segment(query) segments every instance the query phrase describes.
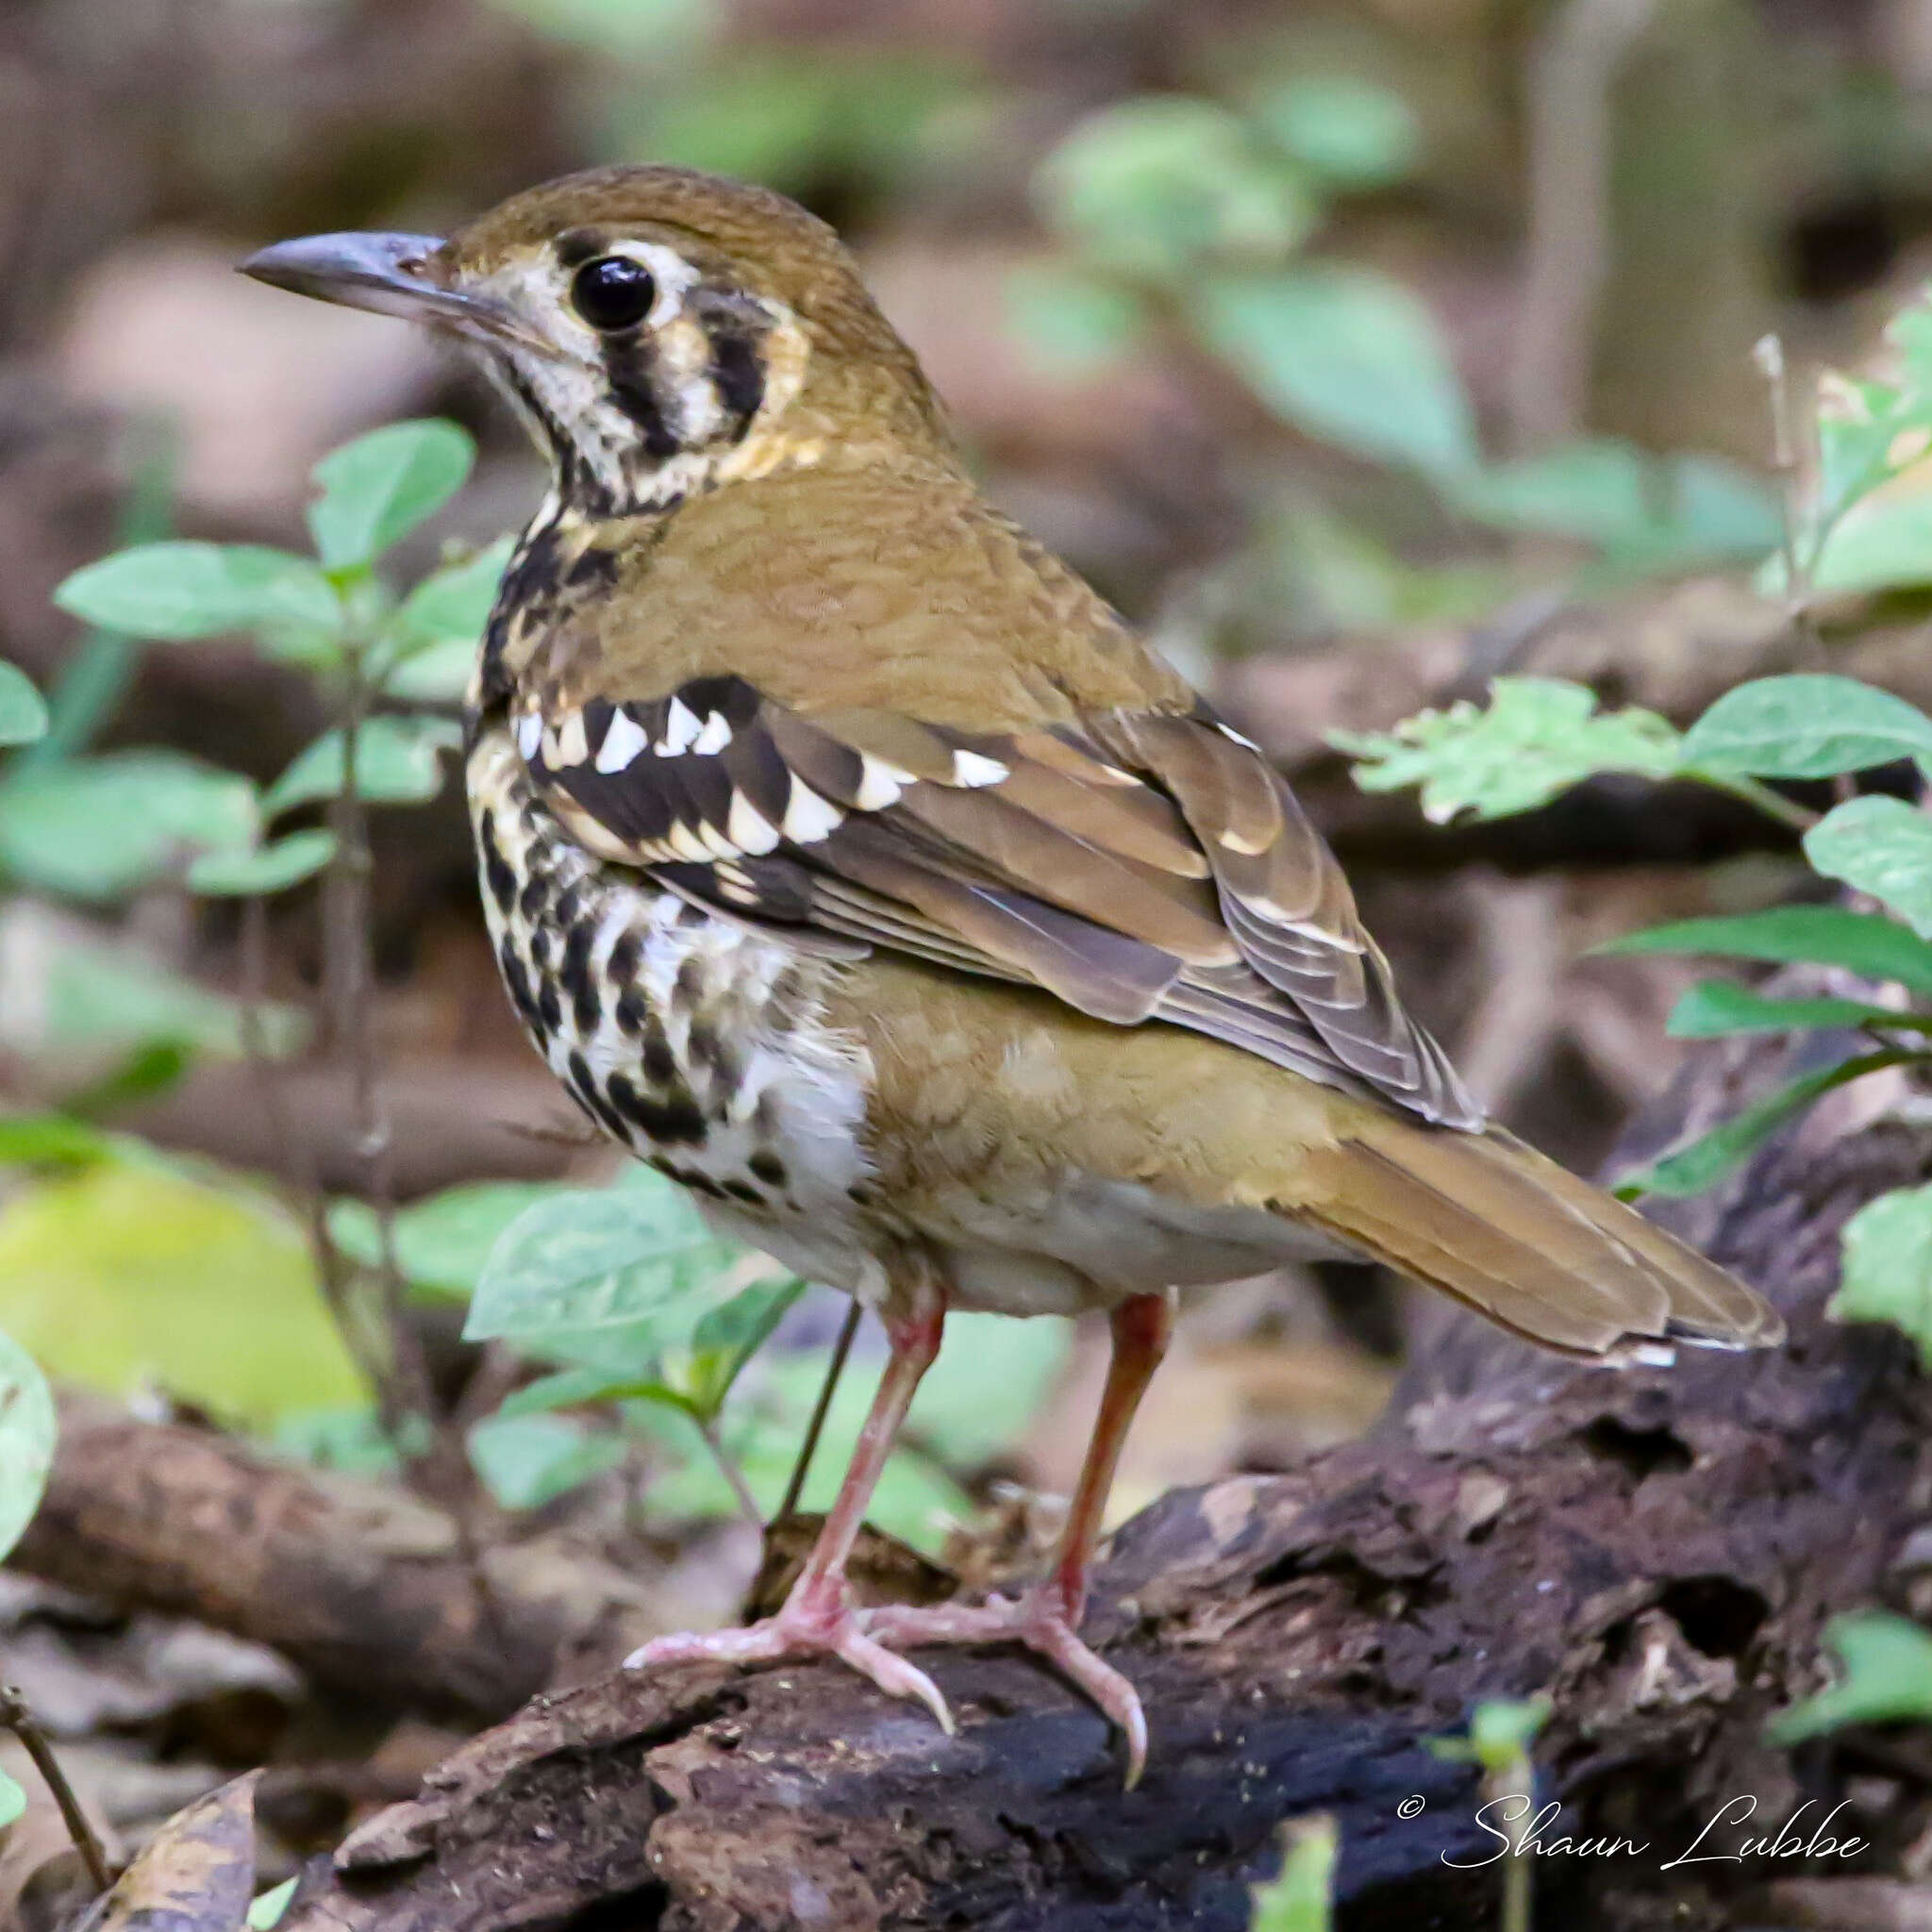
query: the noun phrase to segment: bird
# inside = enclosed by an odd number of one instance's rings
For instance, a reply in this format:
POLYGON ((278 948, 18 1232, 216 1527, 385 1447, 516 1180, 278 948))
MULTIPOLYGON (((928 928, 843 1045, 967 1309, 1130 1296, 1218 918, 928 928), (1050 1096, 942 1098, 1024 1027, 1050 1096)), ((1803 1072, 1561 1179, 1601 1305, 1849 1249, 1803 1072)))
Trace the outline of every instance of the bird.
POLYGON ((1607 1363, 1665 1363, 1678 1343, 1749 1350, 1782 1339, 1775 1310, 1720 1267, 1493 1124, 1403 1002, 1340 866, 1278 771, 1075 573, 981 494, 929 381, 831 227, 779 193, 678 167, 635 164, 584 171, 520 193, 445 236, 353 232, 278 242, 241 265, 266 284, 423 322, 477 358, 548 460, 551 486, 510 556, 467 694, 465 774, 485 918, 510 1002, 550 1069, 599 1129, 692 1193, 714 1226, 875 1310, 891 1347, 839 1497, 783 1606, 750 1627, 658 1638, 627 1662, 836 1657, 954 1731, 953 1712, 912 1648, 1018 1641, 1065 1674, 1124 1735, 1129 1785, 1147 1761, 1147 1722, 1134 1685, 1079 1636, 1108 1489, 1131 1416, 1170 1340, 1179 1296, 1315 1253, 1373 1257, 1549 1349, 1607 1363), (858 1607, 843 1578, 872 1491, 953 1309, 1108 1317, 1111 1364, 1058 1554, 1038 1584, 985 1602, 858 1607))

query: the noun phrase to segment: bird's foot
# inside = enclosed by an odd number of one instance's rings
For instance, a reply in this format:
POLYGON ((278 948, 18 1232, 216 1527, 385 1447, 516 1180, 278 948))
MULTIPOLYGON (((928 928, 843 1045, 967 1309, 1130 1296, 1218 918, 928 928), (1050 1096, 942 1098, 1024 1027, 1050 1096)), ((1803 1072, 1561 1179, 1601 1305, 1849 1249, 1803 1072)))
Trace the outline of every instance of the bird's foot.
POLYGON ((957 1725, 941 1691, 926 1674, 874 1639, 867 1626, 873 1612, 858 1612, 843 1601, 811 1593, 802 1586, 775 1615, 741 1628, 670 1635, 654 1640, 625 1658, 625 1669, 640 1669, 661 1663, 704 1660, 753 1663, 831 1656, 841 1659, 890 1695, 922 1702, 947 1736, 955 1735, 957 1725))
POLYGON ((1085 1694, 1124 1733, 1127 1753, 1126 1789, 1131 1790, 1140 1782, 1147 1756, 1147 1725, 1140 1696, 1128 1679, 1106 1662, 1078 1637, 1065 1596, 1049 1584, 1015 1600, 995 1596, 984 1605, 883 1606, 865 1613, 865 1629, 873 1642, 896 1650, 932 1643, 977 1643, 1017 1641, 1044 1657, 1085 1694))

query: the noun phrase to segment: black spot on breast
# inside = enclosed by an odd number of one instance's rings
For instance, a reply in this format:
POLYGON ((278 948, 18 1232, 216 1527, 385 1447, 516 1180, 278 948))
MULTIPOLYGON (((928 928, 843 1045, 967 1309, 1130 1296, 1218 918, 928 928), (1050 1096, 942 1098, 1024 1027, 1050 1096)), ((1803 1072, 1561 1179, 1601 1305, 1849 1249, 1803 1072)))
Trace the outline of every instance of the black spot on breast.
POLYGON ((705 992, 705 966, 698 955, 689 953, 680 965, 675 980, 674 992, 675 998, 688 1007, 694 1007, 702 1000, 705 992))
POLYGON ((494 812, 486 808, 479 819, 477 836, 479 848, 483 858, 487 886, 501 912, 508 917, 517 893, 517 882, 514 873, 503 857, 495 838, 494 812))
POLYGON ((573 1021, 581 1036, 594 1032, 602 1013, 597 986, 589 966, 595 931, 587 920, 571 926, 563 945, 558 973, 564 992, 571 998, 573 1021))
POLYGON ((635 979, 641 960, 641 941, 636 931, 632 929, 623 932, 612 945, 608 961, 608 971, 612 981, 621 987, 626 987, 635 979))
POLYGON ((559 1031, 562 1024, 562 1008, 558 987, 554 979, 544 976, 541 980, 538 995, 538 1008, 542 1030, 550 1036, 559 1031))
POLYGON ((650 1018, 648 1007, 641 994, 633 988, 628 988, 621 994, 615 1009, 615 1020, 620 1030, 628 1037, 636 1038, 643 1034, 650 1018))
POLYGON ((751 1206, 762 1208, 767 1205, 764 1196, 755 1188, 746 1183, 734 1178, 725 1180, 721 1184, 725 1194, 733 1199, 751 1206))
POLYGON ((583 908, 585 893, 581 883, 572 883, 559 892, 551 909, 551 915, 557 925, 569 926, 575 923, 583 908))
POLYGON ((526 921, 533 922, 542 916, 549 895, 548 883, 544 877, 533 872, 523 887, 518 903, 520 912, 526 921))
POLYGON ((534 964, 540 968, 547 968, 550 962, 553 949, 550 932, 541 926, 531 934, 529 943, 530 956, 534 964))
POLYGON ((753 1152, 747 1162, 748 1169, 755 1177, 774 1188, 783 1188, 788 1178, 786 1166, 780 1158, 766 1149, 753 1152))
POLYGON ((642 1034, 641 1059, 646 1076, 655 1087, 671 1087, 679 1080, 680 1069, 661 1022, 654 1015, 647 1014, 639 1029, 642 1034))
POLYGON ((526 1024, 534 1026, 538 1022, 538 1012, 524 965, 507 938, 499 949, 499 961, 502 974, 513 1004, 526 1024))
POLYGON ((573 593, 596 591, 610 589, 617 580, 620 563, 619 554, 613 549, 593 543, 588 546, 570 563, 562 578, 563 588, 573 593))
POLYGON ((741 1072, 741 1061, 735 1051, 713 1026, 694 1021, 690 1029, 687 1045, 689 1058, 694 1066, 708 1069, 716 1086, 727 1090, 736 1089, 741 1072))
POLYGON ((668 1091, 660 1100, 641 1093, 625 1074, 613 1073, 607 1086, 610 1103, 652 1141, 665 1143, 687 1142, 702 1145, 708 1135, 704 1115, 690 1093, 681 1090, 668 1091))

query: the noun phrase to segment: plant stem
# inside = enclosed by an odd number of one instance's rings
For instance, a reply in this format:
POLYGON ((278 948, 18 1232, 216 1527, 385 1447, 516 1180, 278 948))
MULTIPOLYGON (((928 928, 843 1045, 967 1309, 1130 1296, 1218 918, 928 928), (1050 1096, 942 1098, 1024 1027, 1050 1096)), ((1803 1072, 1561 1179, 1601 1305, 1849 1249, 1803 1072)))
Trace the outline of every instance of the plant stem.
POLYGON ((764 1518, 740 1466, 725 1447, 717 1429, 715 1418, 703 1418, 693 1410, 691 1416, 695 1426, 732 1491, 741 1513, 755 1532, 762 1538, 765 1528, 764 1518))
POLYGON ((825 1375, 782 1500, 774 1521, 784 1522, 795 1513, 836 1389, 840 1381, 863 1313, 859 1303, 853 1299, 834 1346, 825 1375))
POLYGON ((0 1723, 18 1739, 58 1805, 70 1837, 98 1893, 107 1891, 114 1882, 105 1851, 70 1784, 46 1736, 35 1719, 22 1692, 11 1685, 0 1685, 0 1723))
POLYGON ((1722 774, 1699 771, 1684 773, 1756 807, 1783 824, 1801 833, 1807 831, 1821 822, 1822 814, 1785 797, 1768 785, 1748 776, 1722 774))

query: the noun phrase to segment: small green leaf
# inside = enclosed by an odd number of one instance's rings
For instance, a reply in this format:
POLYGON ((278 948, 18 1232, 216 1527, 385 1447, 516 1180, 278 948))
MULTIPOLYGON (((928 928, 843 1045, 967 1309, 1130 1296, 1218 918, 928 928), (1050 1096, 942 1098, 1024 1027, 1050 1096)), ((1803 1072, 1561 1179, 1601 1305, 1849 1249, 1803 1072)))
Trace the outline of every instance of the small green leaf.
POLYGON ((1648 1192, 1674 1198, 1701 1193, 1738 1168, 1770 1137, 1824 1093, 1881 1068, 1899 1065, 1910 1055, 1884 1049, 1795 1079, 1750 1106, 1725 1123, 1658 1159, 1648 1168, 1621 1175, 1615 1191, 1624 1199, 1648 1192))
POLYGON ((1856 679, 1825 675, 1792 675, 1753 679, 1720 697, 1686 733, 1683 749, 1686 763, 1707 772, 1772 777, 1816 778, 1860 771, 1907 758, 1932 763, 1932 719, 1904 699, 1856 679))
POLYGON ((1330 1932, 1333 1877, 1339 1848, 1338 1830, 1332 1818, 1322 1816, 1291 1822, 1283 1828, 1284 1857, 1280 1873, 1274 1880, 1253 1888, 1250 1932, 1330 1932))
POLYGON ((1597 714, 1594 695, 1587 687, 1557 680, 1498 677, 1485 709, 1462 700, 1444 711, 1428 710, 1401 723, 1391 734, 1329 733, 1330 742, 1359 760, 1353 776, 1361 789, 1379 792, 1419 783, 1425 817, 1445 824, 1465 811, 1484 820, 1535 808, 1599 772, 1631 772, 1656 779, 1669 778, 1679 769, 1681 740, 1666 721, 1643 709, 1597 714))
POLYGON ((1051 262, 1016 267, 1008 276, 1004 293, 1010 330, 1047 373, 1074 378, 1094 375, 1115 366, 1147 337, 1148 318, 1141 298, 1123 286, 1051 262))
POLYGON ((1870 1202, 1845 1224, 1842 1236, 1843 1260, 1841 1284, 1828 1309, 1834 1319, 1849 1322, 1886 1322, 1895 1324, 1915 1341, 1924 1366, 1932 1369, 1932 1186, 1892 1191, 1870 1202))
POLYGON ((178 870, 200 853, 251 848, 260 824, 255 791, 248 780, 168 751, 143 749, 78 758, 13 773, 0 791, 0 867, 24 883, 44 891, 92 901, 111 900, 178 870))
POLYGON ((1529 1749, 1550 1716, 1553 1706, 1547 1696, 1524 1700, 1485 1699, 1474 1707, 1469 1729, 1469 1741, 1474 1761, 1491 1774, 1507 1774, 1527 1757, 1529 1749))
POLYGON ((1766 1728, 1772 1741, 1785 1747, 1854 1724, 1879 1724, 1932 1719, 1932 1636, 1904 1618, 1869 1609, 1835 1617, 1826 1626, 1823 1640, 1842 1664, 1842 1680, 1782 1712, 1766 1728))
POLYGON ((85 1166, 104 1158, 112 1150, 109 1139, 92 1125, 65 1113, 42 1112, 0 1115, 0 1165, 60 1167, 85 1166))
POLYGON ((504 1415, 500 1413, 475 1424, 467 1434, 467 1449, 473 1465, 498 1505, 511 1510, 535 1509, 616 1466, 625 1457, 624 1440, 609 1431, 594 1431, 569 1418, 548 1414, 504 1415))
MULTIPOLYGON (((1932 492, 1902 487, 1858 499, 1831 529, 1811 573, 1812 586, 1823 592, 1865 593, 1917 587, 1932 580, 1932 492)), ((1783 589, 1775 558, 1763 579, 1773 589, 1783 589)))
POLYGON ((597 1329, 663 1317, 716 1278, 733 1258, 735 1251, 710 1233, 692 1203, 670 1183, 652 1176, 653 1186, 641 1182, 603 1191, 567 1191, 531 1206, 496 1240, 477 1284, 464 1334, 471 1341, 501 1337, 538 1341, 558 1333, 597 1329))
POLYGON ((20 1783, 4 1771, 0 1771, 0 1832, 16 1822, 25 1813, 28 1802, 26 1793, 20 1783))
POLYGON ((46 704, 27 675, 15 665, 0 659, 0 747, 31 742, 43 736, 50 721, 46 704))
POLYGON ((472 556, 445 566, 424 578, 402 603, 392 622, 393 631, 408 649, 454 640, 475 648, 480 641, 514 545, 513 538, 506 537, 472 556))
POLYGON ((148 639, 188 641, 238 632, 282 631, 334 637, 344 618, 341 604, 322 572, 307 558, 266 547, 169 541, 125 549, 72 574, 54 593, 54 602, 69 613, 108 631, 148 639))
POLYGON ((612 1401, 643 1401, 664 1405, 687 1414, 693 1412, 691 1396, 657 1378, 641 1377, 633 1370, 608 1370, 592 1367, 564 1369, 537 1378, 506 1397, 496 1411, 499 1416, 514 1417, 612 1401))
POLYGON ((682 1379, 696 1416, 707 1421, 717 1415, 739 1374, 771 1335, 784 1315, 804 1291, 806 1284, 796 1277, 758 1280, 706 1311, 692 1330, 688 1366, 682 1379))
POLYGON ((1691 987, 1681 996, 1666 1025, 1671 1037, 1693 1039, 1871 1025, 1909 1026, 1913 1017, 1863 1002, 1831 997, 1790 999, 1768 998, 1731 980, 1708 980, 1691 987))
POLYGON ((1605 955, 1638 954, 1706 955, 1772 963, 1811 963, 1836 966, 1872 979, 1896 981, 1922 997, 1932 998, 1932 947, 1886 916, 1832 907, 1789 906, 1739 915, 1694 918, 1624 935, 1594 949, 1605 955))
POLYGON ((299 1881, 297 1877, 291 1877, 258 1895, 251 1903, 246 1913, 246 1924, 251 1932, 273 1932, 286 1911, 299 1881))
POLYGON ((1866 795, 1838 806, 1804 836, 1804 852, 1817 871, 1879 899, 1907 921, 1922 938, 1932 938, 1932 819, 1896 798, 1866 795))
MULTIPOLYGON (((441 755, 461 742, 461 729, 454 721, 429 716, 386 714, 366 719, 357 736, 358 794, 375 804, 420 804, 437 797, 444 779, 441 755)), ((272 820, 298 806, 341 796, 344 782, 343 734, 338 729, 327 732, 299 755, 262 797, 263 814, 272 820)))
POLYGON ((1209 276, 1193 296, 1195 322, 1207 344, 1228 361, 1277 415, 1306 432, 1370 458, 1407 464, 1433 475, 1473 469, 1478 458, 1472 409, 1433 316, 1407 290, 1381 274, 1362 268, 1320 263, 1289 271, 1209 276))
POLYGON ((15 1341, 0 1332, 0 1559, 4 1559, 19 1541, 39 1507, 51 1470, 57 1433, 57 1419, 52 1394, 39 1366, 15 1341))
MULTIPOLYGON (((465 1301, 473 1293, 496 1241, 523 1212, 539 1203, 575 1191, 547 1182, 487 1182, 458 1185, 394 1211, 392 1229, 396 1263, 405 1278, 417 1290, 440 1297, 465 1301)), ((366 1203, 341 1198, 330 1204, 327 1225, 338 1247, 360 1265, 372 1269, 381 1266, 381 1245, 376 1214, 366 1203)))
POLYGON ((338 843, 334 833, 321 828, 297 832, 256 850, 208 853, 192 861, 187 873, 189 890, 205 896, 259 896, 280 891, 321 872, 332 859, 338 843))
POLYGON ((1410 175, 1421 154, 1420 128, 1407 102, 1392 91, 1347 74, 1302 76, 1261 96, 1253 106, 1257 121, 1296 159, 1341 190, 1364 191, 1387 186, 1410 175))
POLYGON ((165 1092, 178 1083, 194 1058, 192 1042, 177 1039, 152 1039, 137 1044, 120 1065, 66 1099, 70 1113, 92 1119, 165 1092))
POLYGON ((364 568, 453 497, 467 478, 475 455, 473 439, 454 423, 434 419, 395 424, 377 429, 330 453, 316 465, 312 475, 324 493, 309 508, 308 524, 325 569, 334 574, 364 568))

